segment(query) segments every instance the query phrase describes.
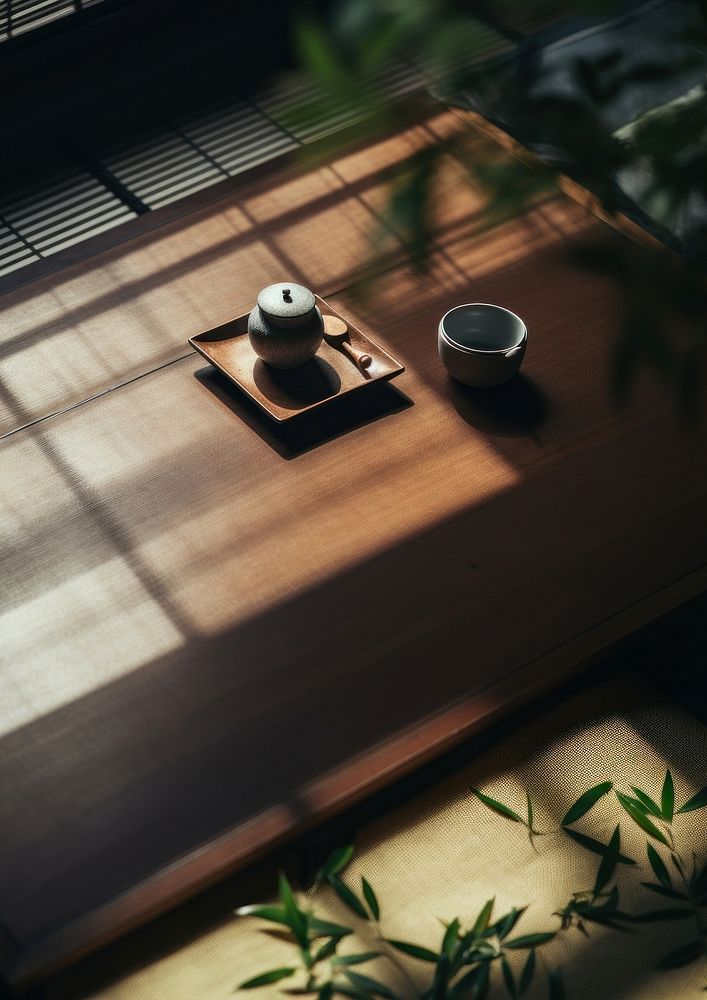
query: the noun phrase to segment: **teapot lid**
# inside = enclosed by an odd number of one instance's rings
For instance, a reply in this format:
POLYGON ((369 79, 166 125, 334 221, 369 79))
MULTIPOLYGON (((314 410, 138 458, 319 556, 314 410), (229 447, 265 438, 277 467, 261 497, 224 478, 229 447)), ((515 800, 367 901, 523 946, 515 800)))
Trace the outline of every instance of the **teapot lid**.
POLYGON ((294 320, 304 317, 315 308, 315 296, 310 290, 301 285, 290 282, 282 282, 268 286, 260 291, 257 301, 259 308, 267 315, 277 320, 294 320))

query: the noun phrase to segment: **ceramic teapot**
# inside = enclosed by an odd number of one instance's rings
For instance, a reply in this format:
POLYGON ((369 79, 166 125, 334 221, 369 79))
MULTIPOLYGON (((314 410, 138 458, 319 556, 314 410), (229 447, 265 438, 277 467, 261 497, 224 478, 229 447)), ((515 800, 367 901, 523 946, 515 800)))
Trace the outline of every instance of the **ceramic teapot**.
POLYGON ((248 318, 248 335, 254 351, 263 362, 277 369, 290 369, 302 366, 314 356, 322 343, 324 327, 322 315, 316 304, 315 296, 309 289, 291 282, 283 282, 268 286, 260 291, 256 304, 248 318))

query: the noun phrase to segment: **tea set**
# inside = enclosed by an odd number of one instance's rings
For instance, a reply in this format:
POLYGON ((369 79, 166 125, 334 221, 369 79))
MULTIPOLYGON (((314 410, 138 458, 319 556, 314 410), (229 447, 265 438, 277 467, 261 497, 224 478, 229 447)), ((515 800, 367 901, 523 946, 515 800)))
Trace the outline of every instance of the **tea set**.
MULTIPOLYGON (((404 372, 404 365, 352 323, 347 322, 324 300, 305 287, 293 282, 279 282, 261 289, 253 309, 218 328, 189 338, 190 344, 276 422, 288 421, 329 402, 333 398, 355 393, 369 384, 394 378, 404 372)), ((507 382, 520 368, 526 350, 527 330, 522 320, 510 310, 493 304, 469 303, 451 308, 440 320, 437 336, 439 359, 454 380, 477 389, 486 389, 507 382)))
MULTIPOLYGON (((302 285, 288 282, 272 284, 262 290, 248 318, 247 331, 253 351, 266 364, 277 369, 291 370, 303 366, 315 356, 324 340, 344 353, 363 373, 373 360, 369 354, 356 349, 350 342, 346 323, 337 317, 323 316, 313 293, 302 285)), ((527 340, 527 327, 516 314, 501 306, 483 303, 468 303, 451 308, 440 320, 438 332, 438 351, 441 362, 454 379, 470 387, 487 388, 502 384, 518 372, 524 357, 527 340)))

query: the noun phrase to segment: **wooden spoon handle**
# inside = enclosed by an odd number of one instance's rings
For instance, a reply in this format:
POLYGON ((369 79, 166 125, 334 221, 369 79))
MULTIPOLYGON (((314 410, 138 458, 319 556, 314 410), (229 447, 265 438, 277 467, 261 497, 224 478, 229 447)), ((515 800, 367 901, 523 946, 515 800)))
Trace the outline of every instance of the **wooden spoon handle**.
POLYGON ((370 355, 364 352, 359 351, 346 341, 342 342, 342 349, 347 355, 359 368, 364 369, 368 368, 372 364, 372 359, 370 355))

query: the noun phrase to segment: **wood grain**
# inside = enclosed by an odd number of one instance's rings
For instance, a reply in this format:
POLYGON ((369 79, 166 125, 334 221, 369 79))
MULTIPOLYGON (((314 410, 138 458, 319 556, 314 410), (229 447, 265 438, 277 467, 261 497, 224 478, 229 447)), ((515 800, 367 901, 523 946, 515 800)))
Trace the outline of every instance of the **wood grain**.
MULTIPOLYGON (((573 269, 565 251, 589 223, 579 207, 551 204, 471 242, 457 238, 466 218, 455 213, 425 276, 402 263, 381 277, 373 300, 345 291, 330 299, 336 309, 407 366, 398 380, 336 402, 320 417, 277 429, 195 356, 173 361, 173 339, 223 318, 283 268, 274 243, 326 258, 328 222, 307 216, 270 239, 283 204, 250 196, 239 287, 227 280, 235 259, 220 246, 247 216, 241 202, 125 254, 68 277, 66 286, 15 301, 13 317, 37 364, 49 350, 60 391, 41 394, 38 377, 20 395, 18 370, 2 385, 8 419, 21 419, 107 386, 104 362, 122 387, 9 436, 2 445, 0 618, 2 702, 0 762, 2 920, 22 951, 10 974, 24 980, 119 933, 292 832, 374 788, 574 669, 582 657, 703 585, 707 560, 705 431, 686 434, 663 392, 645 382, 630 407, 619 413, 606 395, 608 352, 615 328, 617 291, 608 281, 573 269), (523 316, 530 333, 522 377, 495 393, 469 392, 449 381, 436 357, 435 331, 449 305, 470 300, 501 302, 523 316), (126 338, 139 361, 129 371, 118 347, 126 338), (87 323, 102 328, 102 351, 87 336, 87 323), (41 337, 42 316, 57 324, 41 337), (139 273, 154 252, 154 271, 139 273), (59 361, 55 331, 67 353, 59 361)), ((326 280, 346 282, 356 250, 338 274, 321 266, 326 280)), ((299 193, 310 206, 311 179, 299 193)))

